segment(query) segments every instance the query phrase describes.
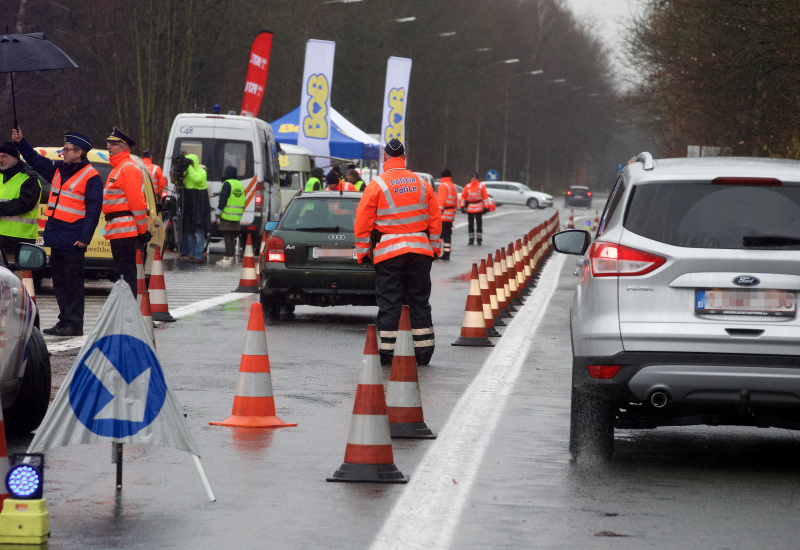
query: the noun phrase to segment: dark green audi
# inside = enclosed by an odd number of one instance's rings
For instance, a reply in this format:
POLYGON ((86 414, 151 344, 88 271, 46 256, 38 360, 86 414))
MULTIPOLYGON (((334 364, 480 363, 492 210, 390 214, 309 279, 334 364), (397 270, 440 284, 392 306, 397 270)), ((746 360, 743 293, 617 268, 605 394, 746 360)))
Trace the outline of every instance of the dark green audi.
POLYGON ((375 272, 372 263, 358 264, 355 253, 354 220, 361 193, 322 191, 297 195, 291 201, 277 226, 270 234, 261 259, 259 287, 261 300, 269 317, 277 320, 282 308, 289 313, 293 312, 296 305, 328 306, 341 305, 375 306, 375 272))

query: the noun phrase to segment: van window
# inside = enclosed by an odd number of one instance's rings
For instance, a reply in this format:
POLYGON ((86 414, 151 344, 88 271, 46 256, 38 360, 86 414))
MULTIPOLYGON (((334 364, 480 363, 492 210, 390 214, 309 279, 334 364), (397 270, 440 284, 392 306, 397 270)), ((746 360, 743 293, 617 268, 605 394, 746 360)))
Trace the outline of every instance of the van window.
POLYGON ((223 171, 226 166, 234 166, 237 170, 236 179, 243 180, 249 180, 255 175, 252 143, 248 141, 215 139, 211 138, 177 138, 173 150, 177 154, 182 151, 197 155, 201 162, 206 168, 209 180, 222 181, 223 171))

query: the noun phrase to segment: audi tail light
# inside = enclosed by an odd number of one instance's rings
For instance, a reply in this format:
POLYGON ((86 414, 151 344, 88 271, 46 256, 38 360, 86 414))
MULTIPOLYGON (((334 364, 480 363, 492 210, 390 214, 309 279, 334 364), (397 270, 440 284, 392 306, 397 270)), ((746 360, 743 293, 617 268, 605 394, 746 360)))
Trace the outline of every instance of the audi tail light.
POLYGON ((594 242, 589 251, 589 257, 593 277, 620 276, 639 276, 647 274, 657 269, 666 262, 666 258, 646 252, 612 243, 602 242, 594 242))
POLYGON ((276 262, 285 263, 285 248, 283 239, 276 236, 270 236, 267 242, 266 251, 267 262, 276 262))

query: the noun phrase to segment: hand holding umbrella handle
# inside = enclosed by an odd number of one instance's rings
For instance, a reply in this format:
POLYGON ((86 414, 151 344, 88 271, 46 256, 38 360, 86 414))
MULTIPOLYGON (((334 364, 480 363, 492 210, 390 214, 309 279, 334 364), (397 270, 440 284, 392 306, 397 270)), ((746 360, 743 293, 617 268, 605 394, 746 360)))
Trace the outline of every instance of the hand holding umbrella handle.
POLYGON ((11 138, 14 143, 19 143, 23 140, 23 135, 21 130, 15 120, 15 126, 16 127, 12 128, 12 133, 11 138))

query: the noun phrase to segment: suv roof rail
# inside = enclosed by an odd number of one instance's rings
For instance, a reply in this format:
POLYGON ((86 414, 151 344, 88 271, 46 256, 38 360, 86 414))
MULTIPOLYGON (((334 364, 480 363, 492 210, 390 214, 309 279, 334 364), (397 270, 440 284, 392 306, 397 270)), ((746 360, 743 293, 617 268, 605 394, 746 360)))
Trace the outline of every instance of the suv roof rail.
POLYGON ((644 171, 650 171, 654 169, 654 162, 652 154, 648 152, 641 152, 636 158, 636 162, 642 162, 644 171))

